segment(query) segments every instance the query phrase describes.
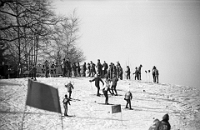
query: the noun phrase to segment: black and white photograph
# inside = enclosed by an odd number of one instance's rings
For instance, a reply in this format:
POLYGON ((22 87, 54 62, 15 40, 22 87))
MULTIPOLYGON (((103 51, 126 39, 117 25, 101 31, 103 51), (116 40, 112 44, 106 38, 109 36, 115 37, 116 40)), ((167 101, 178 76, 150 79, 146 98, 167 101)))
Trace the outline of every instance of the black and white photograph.
POLYGON ((200 130, 200 15, 200 0, 0 0, 0 130, 200 130))

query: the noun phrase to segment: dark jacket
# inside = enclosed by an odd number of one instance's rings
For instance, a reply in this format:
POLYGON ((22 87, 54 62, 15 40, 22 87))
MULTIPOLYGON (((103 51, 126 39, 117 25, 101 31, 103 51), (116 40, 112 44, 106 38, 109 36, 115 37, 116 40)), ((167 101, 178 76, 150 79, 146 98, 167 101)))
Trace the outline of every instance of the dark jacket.
POLYGON ((104 83, 100 77, 96 77, 93 79, 89 81, 91 82, 95 81, 95 86, 98 87, 99 87, 100 80, 104 86, 104 83))
POLYGON ((103 64, 104 70, 107 70, 108 68, 108 64, 106 63, 103 64))
POLYGON ((68 83, 68 84, 64 86, 67 88, 68 92, 72 91, 72 89, 74 89, 73 85, 70 83, 68 83))
POLYGON ((127 67, 126 72, 128 74, 130 74, 130 69, 131 68, 127 67))
POLYGON ((158 127, 158 130, 171 130, 171 126, 168 121, 169 121, 169 115, 167 114, 166 113, 163 117, 163 119, 160 123, 158 127))

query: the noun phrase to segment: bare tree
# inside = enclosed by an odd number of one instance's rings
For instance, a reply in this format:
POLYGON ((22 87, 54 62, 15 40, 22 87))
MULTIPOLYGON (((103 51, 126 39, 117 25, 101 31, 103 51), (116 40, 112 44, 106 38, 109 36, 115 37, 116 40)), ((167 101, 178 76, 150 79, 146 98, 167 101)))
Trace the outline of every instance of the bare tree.
POLYGON ((78 19, 75 15, 75 11, 69 18, 63 17, 59 17, 55 15, 51 8, 52 8, 51 3, 47 0, 0 0, 0 43, 4 43, 6 46, 6 50, 2 50, 2 56, 4 52, 5 53, 10 55, 13 63, 17 65, 22 64, 27 65, 28 69, 30 64, 37 64, 38 59, 38 55, 44 62, 44 58, 48 57, 55 60, 60 61, 62 57, 68 58, 74 62, 79 62, 84 60, 85 58, 82 51, 76 46, 79 35, 78 37, 79 24, 78 19))
POLYGON ((77 42, 78 44, 79 36, 78 32, 79 30, 79 21, 76 15, 75 10, 72 15, 66 18, 65 18, 57 24, 52 27, 52 35, 51 35, 46 39, 48 39, 47 43, 50 43, 51 47, 49 46, 45 48, 46 45, 44 45, 43 52, 43 56, 48 56, 48 58, 59 61, 61 61, 61 58, 65 58, 70 60, 72 62, 81 62, 85 60, 85 57, 82 50, 79 48, 78 47, 77 42))
POLYGON ((50 30, 50 26, 56 24, 60 21, 59 20, 55 15, 53 11, 51 11, 51 6, 48 0, 12 0, 8 1, 2 0, 0 2, 1 9, 0 7, 0 41, 5 42, 8 44, 10 51, 14 57, 18 58, 18 63, 25 62, 25 63, 29 61, 30 63, 30 58, 36 65, 37 57, 37 53, 39 45, 39 40, 43 37, 51 34, 48 30, 50 30))

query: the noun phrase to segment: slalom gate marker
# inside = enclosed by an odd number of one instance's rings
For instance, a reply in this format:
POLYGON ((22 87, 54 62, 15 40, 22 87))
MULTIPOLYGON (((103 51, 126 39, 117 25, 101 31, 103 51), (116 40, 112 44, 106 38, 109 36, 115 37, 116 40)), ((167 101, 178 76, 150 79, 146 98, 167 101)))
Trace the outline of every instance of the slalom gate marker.
POLYGON ((32 79, 28 79, 28 88, 26 100, 25 108, 24 110, 22 119, 21 128, 23 130, 24 124, 25 115, 27 107, 26 107, 27 105, 33 107, 49 111, 59 113, 61 118, 62 130, 63 130, 63 121, 61 109, 60 105, 60 101, 58 91, 58 89, 46 84, 31 80, 32 79))
POLYGON ((117 113, 121 113, 121 121, 122 125, 124 125, 123 122, 122 117, 122 113, 121 104, 116 104, 118 105, 112 105, 111 108, 111 114, 117 113))

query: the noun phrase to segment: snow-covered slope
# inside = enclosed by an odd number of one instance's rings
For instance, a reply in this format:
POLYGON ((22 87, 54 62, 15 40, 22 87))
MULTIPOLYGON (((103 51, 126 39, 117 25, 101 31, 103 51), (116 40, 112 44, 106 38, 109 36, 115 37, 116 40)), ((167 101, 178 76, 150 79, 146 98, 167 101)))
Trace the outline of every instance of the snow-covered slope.
POLYGON ((42 110, 25 105, 27 93, 27 83, 28 79, 0 79, 0 130, 17 130, 22 128, 28 130, 93 130, 133 130, 148 130, 154 119, 158 118, 160 121, 164 114, 168 113, 170 118, 169 121, 172 127, 172 130, 200 130, 200 92, 196 89, 183 86, 164 84, 147 83, 142 81, 137 81, 123 80, 119 81, 117 87, 119 96, 113 96, 109 95, 109 102, 111 105, 104 105, 105 98, 102 94, 99 98, 96 95, 96 89, 93 83, 88 82, 92 78, 64 78, 60 77, 56 78, 38 78, 37 81, 51 85, 59 90, 59 94, 62 113, 65 111, 62 105, 62 101, 67 91, 64 85, 71 81, 74 85, 75 89, 72 93, 72 98, 74 99, 69 107, 69 113, 70 117, 62 117, 61 114, 42 110), (126 103, 124 99, 124 95, 128 88, 130 83, 130 89, 133 95, 132 106, 133 110, 124 109, 126 103), (111 109, 112 104, 121 104, 122 108, 122 113, 111 114, 111 109))

